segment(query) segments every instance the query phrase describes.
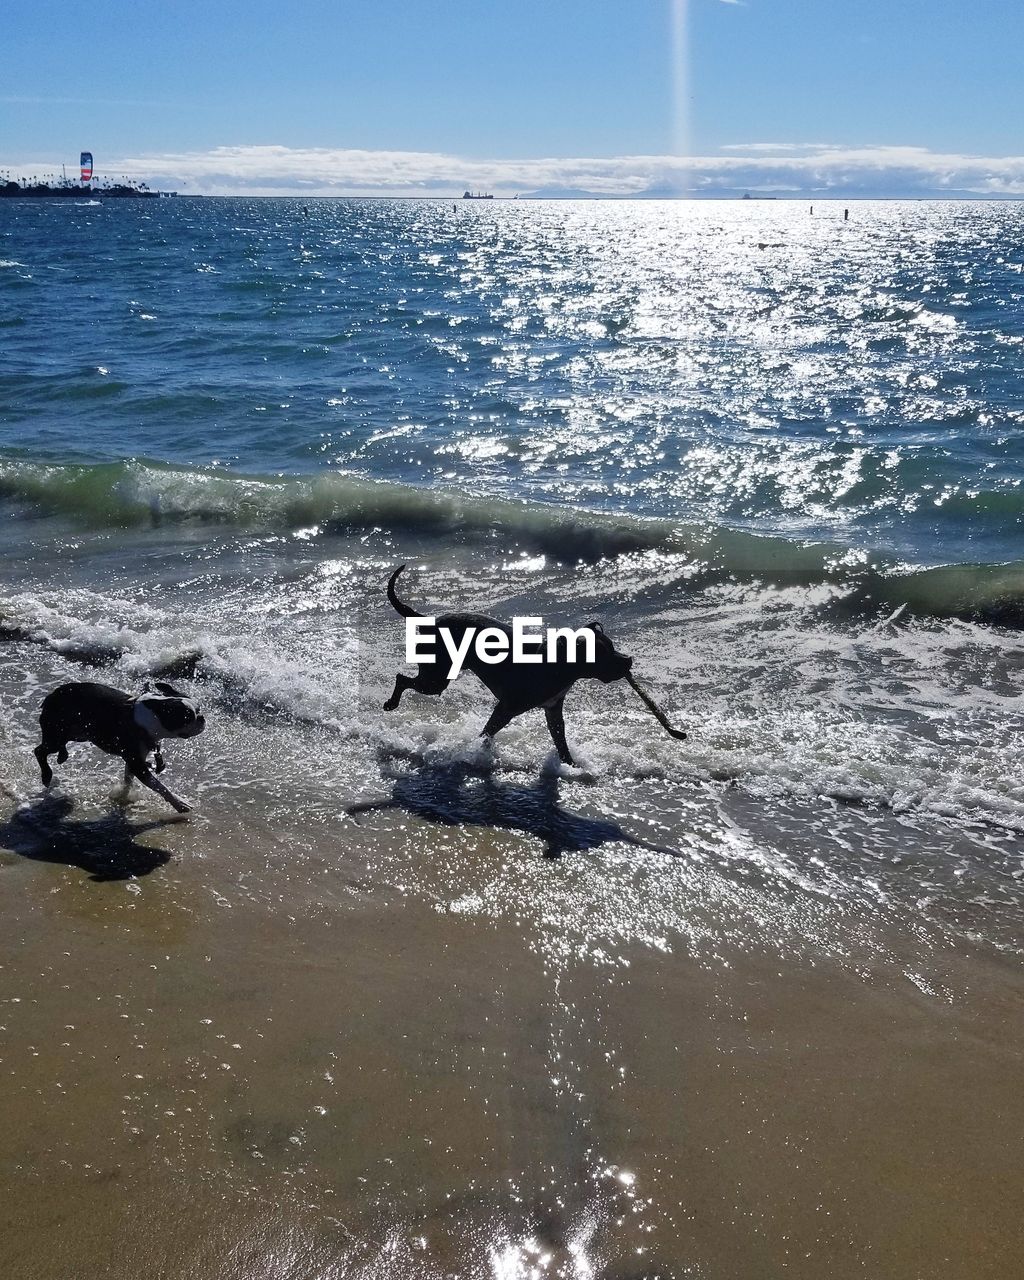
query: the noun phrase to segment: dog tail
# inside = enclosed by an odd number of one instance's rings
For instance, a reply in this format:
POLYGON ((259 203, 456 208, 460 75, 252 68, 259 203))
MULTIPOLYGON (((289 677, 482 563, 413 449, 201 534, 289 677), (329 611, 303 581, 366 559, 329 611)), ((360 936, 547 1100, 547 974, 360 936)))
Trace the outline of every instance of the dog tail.
POLYGON ((395 584, 399 576, 404 570, 406 566, 402 565, 394 571, 387 585, 387 597, 394 608, 402 617, 420 617, 424 616, 410 606, 401 601, 395 592, 395 584))

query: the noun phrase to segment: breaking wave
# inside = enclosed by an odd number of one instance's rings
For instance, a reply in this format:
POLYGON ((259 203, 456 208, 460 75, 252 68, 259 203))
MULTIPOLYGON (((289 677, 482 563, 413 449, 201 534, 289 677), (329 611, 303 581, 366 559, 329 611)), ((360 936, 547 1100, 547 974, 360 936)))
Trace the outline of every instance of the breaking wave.
POLYGON ((1024 629, 1024 561, 996 564, 961 564, 922 568, 905 566, 883 556, 829 544, 796 541, 710 526, 689 525, 668 520, 602 512, 394 483, 335 473, 306 476, 254 476, 135 460, 91 465, 48 464, 7 458, 0 461, 0 499, 18 507, 23 518, 53 513, 98 528, 122 528, 192 524, 272 532, 305 531, 326 535, 379 529, 410 536, 492 546, 503 555, 511 546, 538 552, 559 563, 591 562, 637 552, 660 552, 686 557, 696 575, 764 581, 781 585, 831 583, 843 588, 851 606, 906 608, 919 615, 962 618, 1024 629))
MULTIPOLYGON (((573 703, 573 725, 585 766, 599 777, 741 787, 749 795, 838 802, 901 813, 922 813, 1024 834, 1024 794, 1019 779, 1020 738, 1003 697, 954 696, 943 684, 942 653, 969 655, 981 640, 976 629, 955 623, 907 630, 905 653, 893 636, 871 627, 847 647, 845 662, 857 667, 836 684, 816 652, 828 643, 826 630, 801 643, 796 631, 772 649, 770 664, 775 674, 788 664, 790 682, 777 689, 766 675, 751 692, 732 679, 704 690, 699 683, 680 694, 699 727, 684 746, 653 732, 640 705, 579 690, 573 703), (904 657, 896 687, 886 686, 878 657, 891 661, 904 657), (922 687, 902 698, 899 691, 907 681, 922 687)), ((242 631, 238 618, 216 621, 89 591, 13 595, 0 602, 0 640, 37 646, 55 656, 67 679, 83 668, 126 688, 150 678, 194 681, 203 698, 234 718, 296 727, 415 764, 474 754, 482 707, 474 681, 461 681, 441 700, 405 706, 397 717, 381 716, 380 704, 393 678, 393 659, 378 642, 359 644, 353 630, 330 625, 310 651, 284 648, 278 636, 242 631)), ((531 772, 550 748, 536 719, 525 718, 503 733, 494 767, 500 772, 531 772)), ((645 680, 667 706, 680 696, 677 679, 658 663, 656 632, 639 645, 647 654, 645 680)), ((701 664, 711 645, 721 651, 724 637, 692 620, 686 624, 687 645, 701 664)), ((746 650, 733 652, 723 668, 736 676, 757 657, 746 650)), ((676 644, 670 624, 660 643, 676 644)), ((1012 643, 989 632, 998 644, 1012 643)))

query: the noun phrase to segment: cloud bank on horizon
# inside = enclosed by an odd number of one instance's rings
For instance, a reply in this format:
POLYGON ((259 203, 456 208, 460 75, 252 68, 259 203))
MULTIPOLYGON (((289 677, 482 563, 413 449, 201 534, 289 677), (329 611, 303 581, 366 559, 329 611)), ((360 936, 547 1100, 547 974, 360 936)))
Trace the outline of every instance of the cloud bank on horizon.
MULTIPOLYGON (((221 146, 210 150, 122 157, 97 165, 97 173, 130 174, 156 187, 194 194, 288 195, 457 196, 465 189, 490 191, 498 195, 589 195, 608 198, 693 196, 775 195, 781 198, 932 197, 1012 198, 1024 196, 1024 156, 990 157, 939 153, 921 147, 888 145, 848 147, 825 144, 753 143, 728 146, 716 156, 629 155, 605 158, 560 158, 480 160, 434 152, 287 147, 282 145, 221 146)), ((8 166, 14 171, 39 173, 54 166, 52 161, 8 166)))

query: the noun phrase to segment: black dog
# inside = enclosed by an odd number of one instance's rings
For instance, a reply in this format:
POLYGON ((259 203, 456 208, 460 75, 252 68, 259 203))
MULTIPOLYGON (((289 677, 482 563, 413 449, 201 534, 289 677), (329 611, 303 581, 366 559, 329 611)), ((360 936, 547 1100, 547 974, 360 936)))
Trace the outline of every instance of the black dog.
MULTIPOLYGON (((526 665, 513 662, 510 652, 497 663, 482 663, 471 646, 463 665, 477 675, 498 700, 480 735, 491 738, 514 718, 532 709, 544 708, 548 728, 562 763, 575 764, 566 741, 563 713, 564 696, 578 679, 595 678, 607 684, 628 675, 634 660, 618 652, 598 622, 587 624, 595 637, 595 661, 568 661, 567 657, 526 665)), ((383 709, 394 711, 406 689, 437 696, 450 684, 447 655, 438 636, 435 641, 435 660, 421 664, 415 677, 398 673, 394 690, 383 709)), ((453 613, 436 617, 436 628, 449 630, 454 643, 459 644, 467 633, 494 627, 511 637, 511 630, 506 624, 481 614, 453 613)), ((425 616, 398 599, 394 585, 405 566, 400 566, 388 580, 387 597, 397 612, 405 618, 425 616)))
POLYGON ((125 762, 124 782, 126 790, 134 777, 168 801, 179 813, 189 812, 190 806, 170 792, 155 776, 146 759, 155 752, 155 773, 165 768, 159 745, 163 737, 191 738, 205 730, 205 720, 194 701, 170 685, 160 683, 137 698, 101 683, 79 682, 61 685, 45 697, 40 714, 42 741, 34 753, 40 765, 43 784, 49 787, 54 777, 47 758, 55 752, 59 764, 68 759, 67 743, 87 741, 109 754, 121 757, 125 762))

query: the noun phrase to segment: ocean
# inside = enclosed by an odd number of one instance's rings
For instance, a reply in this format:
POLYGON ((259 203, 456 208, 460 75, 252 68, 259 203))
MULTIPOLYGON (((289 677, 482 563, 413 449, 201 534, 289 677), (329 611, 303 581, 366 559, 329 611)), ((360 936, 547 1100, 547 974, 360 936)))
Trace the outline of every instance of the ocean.
POLYGON ((10 1215, 26 1278, 87 1258, 90 1275, 125 1275, 126 1226, 106 1205, 117 1179, 153 1256, 211 1277, 777 1275, 1006 1276, 1024 1241, 1001 1185, 1024 1114, 1016 1086, 1024 882, 1024 276, 1024 212, 1018 203, 891 202, 807 203, 177 199, 0 202, 0 867, 15 958, 0 974, 8 1068, 7 1156, 22 1172, 10 1215), (488 750, 477 738, 491 701, 471 675, 436 699, 407 694, 396 713, 381 710, 404 659, 404 633, 383 588, 400 563, 404 596, 427 613, 461 608, 604 626, 688 740, 672 741, 624 685, 580 685, 565 702, 577 770, 557 765, 541 716, 517 719, 488 750), (152 796, 112 808, 113 762, 79 746, 46 796, 32 756, 41 694, 64 679, 97 679, 135 690, 154 677, 185 685, 207 710, 207 733, 167 749, 169 785, 197 806, 182 825, 152 796), (49 1236, 58 1204, 80 1230, 77 1254, 49 1236))

